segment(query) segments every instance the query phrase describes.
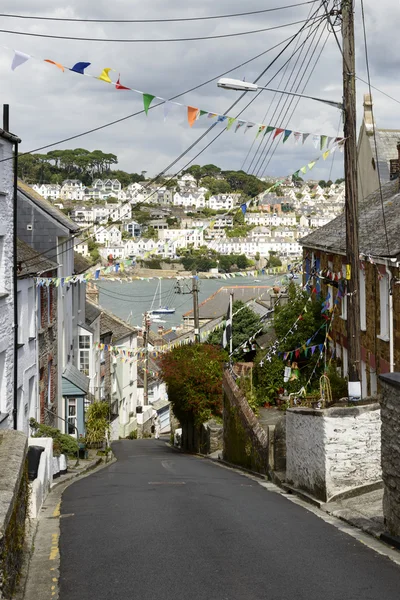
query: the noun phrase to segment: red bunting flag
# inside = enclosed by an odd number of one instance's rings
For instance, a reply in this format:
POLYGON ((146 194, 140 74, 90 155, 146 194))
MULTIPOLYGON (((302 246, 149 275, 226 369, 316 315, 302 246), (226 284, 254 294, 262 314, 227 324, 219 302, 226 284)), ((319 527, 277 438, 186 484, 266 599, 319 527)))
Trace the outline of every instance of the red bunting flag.
POLYGON ((284 132, 284 129, 278 128, 277 127, 273 136, 273 140, 274 139, 279 135, 284 132))
POLYGON ((120 75, 119 73, 118 79, 115 86, 117 90, 129 90, 131 89, 120 84, 120 75))

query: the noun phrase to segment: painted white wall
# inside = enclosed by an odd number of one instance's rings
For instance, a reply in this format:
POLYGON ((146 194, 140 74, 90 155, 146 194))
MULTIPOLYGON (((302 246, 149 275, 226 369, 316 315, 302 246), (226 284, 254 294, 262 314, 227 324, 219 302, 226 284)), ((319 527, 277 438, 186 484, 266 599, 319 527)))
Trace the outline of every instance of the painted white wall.
POLYGON ((29 514, 31 518, 36 518, 50 489, 53 479, 53 442, 52 438, 36 438, 28 437, 28 444, 30 446, 35 445, 44 447, 45 449, 41 455, 37 477, 30 485, 30 495, 29 514))
POLYGON ((36 308, 37 294, 37 290, 33 279, 18 279, 18 319, 19 323, 18 332, 19 349, 18 350, 18 380, 17 387, 18 391, 17 426, 19 430, 24 432, 28 437, 29 433, 29 419, 32 417, 38 420, 39 415, 38 406, 38 354, 36 308))
POLYGON ((317 497, 328 501, 336 495, 357 487, 381 481, 381 430, 380 409, 376 404, 354 408, 334 408, 317 411, 309 409, 288 409, 286 418, 287 434, 286 442, 287 448, 287 481, 317 497), (326 498, 322 496, 326 489, 326 498))
POLYGON ((14 335, 13 331, 14 313, 14 297, 11 265, 13 264, 13 175, 12 144, 7 140, 0 138, 0 163, 0 204, 1 208, 0 227, 0 349, 0 413, 9 415, 0 424, 0 429, 13 428, 13 367, 14 335))

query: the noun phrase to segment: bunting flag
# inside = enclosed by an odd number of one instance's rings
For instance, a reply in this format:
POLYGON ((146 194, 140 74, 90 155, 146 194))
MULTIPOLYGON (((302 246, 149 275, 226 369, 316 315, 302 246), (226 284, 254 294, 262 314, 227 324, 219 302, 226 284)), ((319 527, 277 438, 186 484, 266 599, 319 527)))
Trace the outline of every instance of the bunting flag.
POLYGON ((130 90, 130 88, 123 86, 120 82, 120 75, 118 75, 118 78, 116 83, 115 86, 117 90, 130 90))
POLYGON ((240 208, 241 208, 243 215, 245 215, 247 211, 247 205, 246 203, 242 203, 240 208))
POLYGON ((308 167, 304 166, 299 170, 304 174, 308 173, 307 172, 307 168, 308 167))
POLYGON ((256 140, 258 137, 266 127, 265 125, 261 125, 260 127, 259 125, 258 131, 256 136, 256 140))
POLYGON ((98 79, 106 82, 107 83, 112 83, 112 81, 109 76, 109 72, 113 69, 109 68, 104 68, 98 79))
POLYGON ((219 115, 217 119, 217 122, 225 122, 223 121, 227 120, 228 117, 224 115, 219 115))
POLYGON ((302 137, 302 134, 299 132, 295 132, 294 135, 295 143, 297 146, 302 137))
POLYGON ((309 170, 313 170, 312 169, 315 165, 317 161, 315 160, 313 161, 311 161, 308 165, 309 170))
POLYGON ((208 111, 204 110, 200 110, 199 117, 203 116, 203 115, 207 114, 208 111))
POLYGON ((146 115, 148 115, 148 111, 152 102, 155 97, 154 95, 149 94, 145 93, 144 95, 143 93, 143 98, 144 108, 146 115))
POLYGON ((292 132, 291 130, 285 130, 283 139, 283 143, 285 143, 290 136, 292 132))
POLYGON ((312 140, 313 138, 313 143, 315 148, 317 149, 319 147, 320 141, 320 137, 322 137, 314 133, 312 140))
POLYGON ((208 114, 208 118, 216 118, 218 116, 217 113, 213 113, 209 112, 208 114))
POLYGON ((188 118, 188 122, 190 126, 191 128, 199 115, 199 109, 194 107, 188 106, 188 112, 187 114, 188 118))
POLYGON ((330 154, 331 152, 330 150, 326 150, 328 151, 324 152, 322 156, 323 156, 323 160, 326 160, 330 154))
POLYGON ((86 68, 90 66, 92 64, 89 62, 77 62, 70 70, 73 72, 83 75, 85 74, 84 72, 86 68))
POLYGON ((15 71, 16 68, 20 66, 26 62, 31 58, 30 55, 17 51, 15 51, 11 66, 11 71, 15 71))
POLYGON ((58 68, 63 72, 65 72, 65 69, 63 65, 59 63, 49 59, 46 59, 43 61, 54 65, 58 68))
POLYGON ((328 137, 325 135, 321 135, 320 138, 320 150, 322 151, 324 148, 327 142, 328 137))
POLYGON ((273 136, 273 140, 277 137, 282 133, 284 132, 284 129, 280 128, 276 128, 275 131, 274 135, 273 136))
POLYGON ((304 146, 305 141, 306 141, 310 134, 308 133, 303 133, 302 145, 303 144, 304 146))
POLYGON ((251 128, 254 127, 255 124, 250 122, 246 124, 245 133, 251 128))
POLYGON ((327 147, 329 147, 334 138, 332 137, 328 137, 327 140, 327 147))
POLYGON ((227 132, 232 126, 236 119, 232 117, 231 117, 229 118, 228 119, 228 123, 226 127, 227 132))
POLYGON ((274 131, 275 127, 271 126, 267 126, 267 127, 264 133, 264 137, 269 133, 273 131, 274 131))

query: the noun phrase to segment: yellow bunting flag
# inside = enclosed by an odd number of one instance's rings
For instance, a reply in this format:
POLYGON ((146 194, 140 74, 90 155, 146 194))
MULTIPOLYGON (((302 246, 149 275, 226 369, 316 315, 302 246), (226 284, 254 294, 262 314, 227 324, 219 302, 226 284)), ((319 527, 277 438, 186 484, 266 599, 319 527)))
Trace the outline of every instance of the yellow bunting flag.
POLYGON ((309 170, 310 170, 315 166, 316 162, 317 161, 313 161, 309 163, 308 166, 309 170))
POLYGON ((350 280, 351 278, 351 266, 352 265, 348 264, 346 266, 346 280, 350 280))
POLYGON ((112 83, 112 82, 109 76, 109 72, 113 69, 109 68, 105 68, 97 79, 104 81, 108 83, 112 83))
POLYGON ((322 155, 324 160, 328 159, 327 158, 330 154, 330 150, 327 150, 327 151, 322 154, 324 155, 322 155))

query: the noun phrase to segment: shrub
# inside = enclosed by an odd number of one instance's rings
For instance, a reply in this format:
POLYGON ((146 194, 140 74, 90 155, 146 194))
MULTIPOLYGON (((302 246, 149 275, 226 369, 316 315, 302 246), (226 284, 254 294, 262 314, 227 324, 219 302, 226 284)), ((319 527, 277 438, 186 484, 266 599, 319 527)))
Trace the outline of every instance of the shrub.
POLYGON ((103 442, 106 437, 109 433, 110 426, 109 423, 109 407, 108 402, 102 401, 100 402, 95 402, 90 405, 86 413, 86 439, 89 444, 103 442))
POLYGON ((69 435, 62 433, 59 429, 42 424, 37 423, 36 419, 30 419, 30 426, 34 432, 32 437, 36 438, 43 437, 53 438, 53 454, 56 456, 62 454, 70 456, 76 455, 78 450, 78 445, 77 440, 69 435))

